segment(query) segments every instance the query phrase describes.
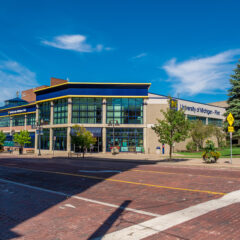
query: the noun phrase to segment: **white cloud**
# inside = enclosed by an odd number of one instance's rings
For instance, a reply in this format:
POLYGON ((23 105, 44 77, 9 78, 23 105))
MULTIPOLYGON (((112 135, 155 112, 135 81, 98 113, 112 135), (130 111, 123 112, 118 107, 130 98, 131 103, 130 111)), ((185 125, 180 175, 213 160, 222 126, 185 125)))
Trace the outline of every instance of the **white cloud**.
POLYGON ((201 93, 206 93, 215 94, 221 92, 225 92, 229 86, 229 82, 230 74, 232 74, 232 70, 236 64, 237 58, 236 58, 240 53, 240 49, 236 49, 223 52, 213 56, 202 58, 197 58, 185 61, 178 63, 175 58, 172 59, 163 66, 163 68, 169 76, 169 80, 175 92, 175 95, 179 93, 187 95, 195 95, 201 93))
POLYGON ((17 62, 9 60, 7 61, 0 61, 0 88, 1 92, 0 97, 0 103, 1 103, 5 100, 10 99, 16 97, 16 92, 19 91, 25 90, 31 88, 36 87, 38 84, 36 80, 36 74, 32 72, 28 69, 17 62))
POLYGON ((147 53, 142 53, 137 55, 131 58, 134 59, 132 60, 137 59, 147 56, 147 53))
POLYGON ((101 44, 96 45, 96 47, 94 47, 90 44, 85 41, 87 40, 86 36, 77 34, 79 35, 63 35, 54 37, 52 41, 43 40, 42 43, 49 46, 57 48, 66 50, 70 50, 85 53, 96 52, 100 52, 104 50, 109 50, 112 48, 106 47, 105 47, 101 44))

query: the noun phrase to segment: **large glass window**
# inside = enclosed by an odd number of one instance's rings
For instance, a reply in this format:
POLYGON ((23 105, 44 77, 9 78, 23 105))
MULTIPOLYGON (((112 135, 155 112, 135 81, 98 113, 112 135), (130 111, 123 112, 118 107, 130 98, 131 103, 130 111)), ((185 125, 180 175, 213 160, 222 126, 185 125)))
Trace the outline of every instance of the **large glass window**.
POLYGON ((119 147, 120 152, 142 152, 143 148, 143 129, 141 128, 107 128, 107 151, 110 151, 113 146, 119 147))
POLYGON ((214 125, 221 127, 223 126, 223 120, 220 119, 208 118, 208 124, 211 125, 209 124, 214 125))
POLYGON ((204 117, 189 115, 187 115, 188 120, 193 121, 199 120, 202 121, 205 126, 206 124, 206 118, 204 117))
POLYGON ((36 123, 36 114, 35 113, 33 114, 27 114, 27 125, 35 125, 36 123))
POLYGON ((72 103, 72 123, 90 123, 94 124, 95 123, 101 123, 102 121, 102 98, 73 98, 72 103))
POLYGON ((10 125, 10 118, 8 117, 1 117, 0 120, 0 127, 9 127, 10 125))
POLYGON ((18 115, 20 116, 16 116, 12 117, 12 126, 24 126, 25 124, 25 115, 18 115))
MULTIPOLYGON (((48 129, 43 129, 43 135, 41 135, 41 141, 40 146, 41 146, 40 148, 45 150, 49 150, 49 146, 50 142, 49 143, 50 137, 50 130, 48 129)), ((38 137, 38 135, 35 136, 38 137)))
POLYGON ((54 102, 54 124, 63 124, 67 123, 68 119, 68 99, 61 99, 54 102))
POLYGON ((142 124, 143 122, 143 99, 141 98, 110 98, 108 99, 107 100, 107 123, 114 120, 121 124, 142 124))
POLYGON ((65 151, 67 150, 67 128, 57 128, 53 129, 53 142, 54 150, 58 150, 65 151))
POLYGON ((39 106, 39 120, 42 121, 43 119, 44 124, 49 124, 50 122, 50 102, 43 102, 45 103, 40 103, 39 106))

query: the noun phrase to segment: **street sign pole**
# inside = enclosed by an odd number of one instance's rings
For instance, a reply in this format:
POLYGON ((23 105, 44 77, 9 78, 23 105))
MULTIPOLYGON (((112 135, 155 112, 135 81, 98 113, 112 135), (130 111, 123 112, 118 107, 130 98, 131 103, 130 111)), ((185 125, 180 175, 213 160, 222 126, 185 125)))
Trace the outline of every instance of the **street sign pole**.
POLYGON ((230 132, 230 160, 231 158, 230 162, 232 165, 232 132, 230 132))
POLYGON ((229 134, 230 132, 230 162, 232 165, 232 134, 234 131, 234 127, 232 126, 234 122, 234 118, 231 112, 230 112, 227 117, 227 120, 229 124, 228 129, 229 134))

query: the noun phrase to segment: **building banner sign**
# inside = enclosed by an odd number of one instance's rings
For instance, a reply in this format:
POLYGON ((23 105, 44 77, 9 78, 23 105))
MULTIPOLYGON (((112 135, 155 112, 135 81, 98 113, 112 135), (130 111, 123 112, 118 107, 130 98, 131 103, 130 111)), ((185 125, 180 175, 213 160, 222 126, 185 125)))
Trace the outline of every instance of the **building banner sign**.
POLYGON ((200 107, 189 106, 182 104, 180 104, 180 108, 186 111, 190 111, 196 113, 203 113, 209 115, 215 115, 220 116, 220 111, 216 110, 211 110, 206 108, 200 107))
POLYGON ((22 109, 10 111, 7 113, 10 115, 15 114, 28 112, 27 111, 26 107, 25 109, 22 109))

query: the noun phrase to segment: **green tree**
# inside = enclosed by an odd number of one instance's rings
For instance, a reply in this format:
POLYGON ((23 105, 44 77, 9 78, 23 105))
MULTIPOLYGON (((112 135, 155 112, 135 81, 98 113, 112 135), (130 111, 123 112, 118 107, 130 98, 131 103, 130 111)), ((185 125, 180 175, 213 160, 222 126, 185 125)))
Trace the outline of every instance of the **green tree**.
POLYGON ((83 126, 78 125, 74 125, 72 129, 74 129, 73 130, 71 134, 72 143, 76 145, 74 146, 80 147, 81 151, 83 153, 83 157, 84 159, 84 154, 87 149, 92 145, 90 144, 95 144, 96 142, 96 138, 93 137, 91 132, 87 131, 83 126))
POLYGON ((226 133, 223 128, 219 127, 215 125, 212 125, 212 130, 213 136, 215 136, 217 140, 218 146, 219 147, 221 148, 225 146, 226 144, 226 133))
POLYGON ((26 130, 21 130, 20 133, 15 133, 14 136, 14 142, 17 142, 21 147, 20 153, 21 153, 23 148, 25 144, 32 143, 30 142, 31 138, 28 131, 26 130))
POLYGON ((4 131, 0 131, 0 149, 2 147, 6 138, 6 135, 2 132, 4 131))
POLYGON ((163 120, 157 119, 158 123, 153 126, 152 128, 158 136, 160 144, 161 143, 165 143, 169 145, 170 149, 169 156, 171 160, 172 158, 172 151, 173 145, 174 143, 178 143, 185 140, 188 136, 190 128, 190 122, 185 117, 184 112, 181 108, 181 110, 177 110, 172 108, 170 108, 165 111, 161 110, 163 114, 164 118, 163 120))
POLYGON ((211 125, 204 125, 204 124, 201 120, 191 121, 191 128, 190 135, 193 141, 196 145, 197 147, 197 151, 198 151, 203 148, 204 142, 205 140, 213 134, 213 126, 211 125))
POLYGON ((230 81, 231 87, 228 91, 228 95, 229 97, 228 102, 227 100, 229 106, 228 107, 226 112, 226 116, 227 115, 231 112, 234 118, 235 118, 234 125, 235 131, 233 134, 234 137, 240 137, 240 59, 239 62, 237 64, 237 68, 233 70, 234 72, 234 73, 231 77, 230 81))

